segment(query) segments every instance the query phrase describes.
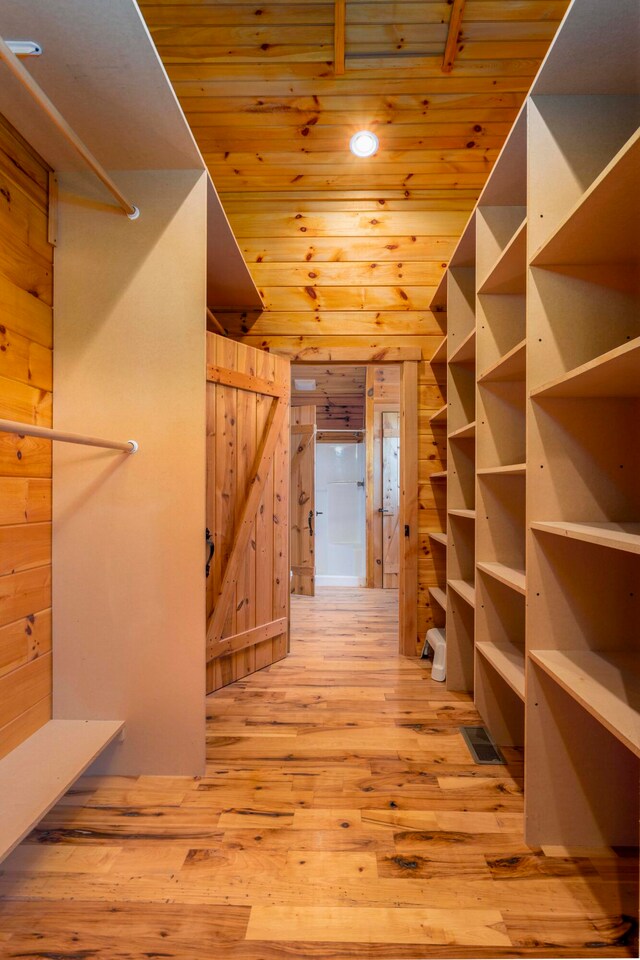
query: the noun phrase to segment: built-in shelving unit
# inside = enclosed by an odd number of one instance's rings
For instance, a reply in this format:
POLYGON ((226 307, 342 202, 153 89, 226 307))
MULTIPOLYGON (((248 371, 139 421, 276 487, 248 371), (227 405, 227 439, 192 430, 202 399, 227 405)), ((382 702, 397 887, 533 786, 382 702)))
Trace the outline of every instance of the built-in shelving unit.
POLYGON ((447 569, 448 682, 451 689, 474 689, 475 704, 498 745, 525 748, 526 839, 530 844, 591 848, 638 844, 640 757, 640 442, 640 92, 637 0, 573 0, 454 254, 448 273, 448 536, 447 569))
POLYGON ((476 281, 476 218, 474 213, 467 224, 450 262, 448 273, 448 361, 447 370, 448 424, 447 456, 448 460, 447 508, 448 524, 447 587, 447 682, 450 689, 471 691, 473 687, 475 580, 475 449, 476 425, 475 409, 476 329, 475 295, 476 281))
MULTIPOLYGON (((448 413, 448 405, 446 401, 428 420, 437 456, 443 468, 429 474, 431 501, 430 505, 441 526, 440 530, 431 529, 427 531, 428 539, 428 549, 431 561, 430 575, 434 577, 436 582, 429 590, 429 599, 434 625, 444 630, 446 626, 446 559, 448 544, 446 517, 446 504, 448 475, 446 442, 448 413)), ((436 385, 445 401, 447 396, 447 382, 446 369, 448 336, 447 332, 447 275, 445 271, 431 303, 430 307, 444 334, 430 361, 431 372, 436 385)))
POLYGON ((475 698, 478 709, 495 739, 502 745, 524 746, 525 608, 526 581, 525 566, 525 543, 526 465, 525 461, 526 297, 527 218, 526 171, 526 108, 522 109, 477 205, 477 228, 477 403, 476 542, 477 601, 475 641, 475 698))
POLYGON ((529 260, 527 274, 527 466, 530 476, 527 495, 527 651, 526 833, 528 842, 587 846, 634 845, 638 843, 638 785, 640 773, 640 432, 640 192, 637 185, 640 166, 640 104, 638 8, 634 0, 619 0, 611 7, 592 0, 575 0, 536 80, 529 99, 528 190, 529 260), (576 70, 559 71, 559 56, 581 66, 576 70))

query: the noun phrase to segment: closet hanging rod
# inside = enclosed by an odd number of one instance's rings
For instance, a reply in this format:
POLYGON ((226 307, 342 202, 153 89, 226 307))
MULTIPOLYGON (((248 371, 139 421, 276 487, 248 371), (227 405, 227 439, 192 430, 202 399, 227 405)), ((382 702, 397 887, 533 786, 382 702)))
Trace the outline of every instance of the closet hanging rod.
POLYGON ((46 439, 106 448, 120 450, 131 454, 137 452, 139 446, 136 440, 129 440, 124 442, 107 440, 81 434, 70 433, 49 428, 0 418, 0 431, 26 436, 32 436, 46 439))
POLYGON ((49 98, 40 87, 19 59, 11 50, 4 39, 0 35, 0 60, 4 62, 11 72, 71 145, 114 197, 130 220, 138 219, 140 212, 138 208, 127 200, 105 170, 74 131, 49 98))

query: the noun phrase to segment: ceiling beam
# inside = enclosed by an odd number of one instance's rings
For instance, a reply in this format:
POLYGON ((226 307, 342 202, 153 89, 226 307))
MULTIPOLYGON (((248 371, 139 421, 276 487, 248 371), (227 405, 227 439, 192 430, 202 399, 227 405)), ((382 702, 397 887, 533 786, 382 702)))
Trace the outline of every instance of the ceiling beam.
POLYGON ((345 72, 345 40, 346 18, 346 0, 335 0, 334 31, 334 71, 335 75, 343 75, 345 72))
POLYGON ((446 42, 442 66, 442 72, 446 73, 450 73, 453 68, 457 51, 459 36, 462 23, 463 14, 466 0, 453 0, 451 10, 448 34, 446 42))

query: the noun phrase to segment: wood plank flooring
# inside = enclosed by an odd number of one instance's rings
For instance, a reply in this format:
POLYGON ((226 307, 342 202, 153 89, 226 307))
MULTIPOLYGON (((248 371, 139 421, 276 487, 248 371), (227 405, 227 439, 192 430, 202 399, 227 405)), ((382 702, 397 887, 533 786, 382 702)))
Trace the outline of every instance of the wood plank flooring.
POLYGON ((84 777, 0 868, 0 958, 135 960, 160 957, 172 960, 348 960, 413 960, 430 957, 636 957, 637 861, 627 852, 544 850, 527 848, 522 839, 522 756, 508 750, 508 767, 473 765, 457 726, 479 720, 468 697, 430 680, 426 664, 398 658, 395 592, 323 588, 316 598, 292 598, 293 643, 290 657, 208 698, 208 769, 205 778, 84 777))

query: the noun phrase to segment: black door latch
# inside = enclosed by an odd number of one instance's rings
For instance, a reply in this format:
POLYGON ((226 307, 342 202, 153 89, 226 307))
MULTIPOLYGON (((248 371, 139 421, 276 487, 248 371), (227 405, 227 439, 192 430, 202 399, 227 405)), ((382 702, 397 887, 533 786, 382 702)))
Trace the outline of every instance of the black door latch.
POLYGON ((206 577, 208 578, 210 574, 211 561, 214 555, 215 547, 210 530, 206 527, 206 543, 209 549, 206 565, 206 577))

